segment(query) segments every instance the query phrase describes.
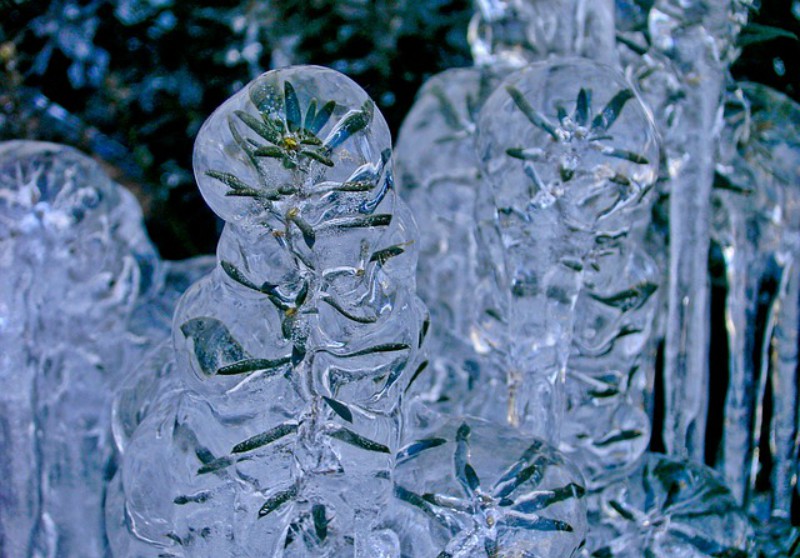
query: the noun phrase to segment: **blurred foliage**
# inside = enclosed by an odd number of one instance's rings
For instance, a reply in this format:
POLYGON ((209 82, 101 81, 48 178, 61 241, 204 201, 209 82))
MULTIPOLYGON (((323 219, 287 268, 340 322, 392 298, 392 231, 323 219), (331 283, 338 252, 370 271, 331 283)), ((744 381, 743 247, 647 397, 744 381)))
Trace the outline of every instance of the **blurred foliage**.
MULTIPOLYGON (((311 63, 329 66, 347 74, 364 87, 377 102, 395 133, 425 78, 444 69, 471 63, 465 32, 472 13, 471 0, 173 0, 0 0, 0 139, 23 138, 56 141, 74 145, 100 158, 114 177, 135 191, 144 207, 148 228, 163 256, 176 259, 214 250, 218 225, 200 197, 191 174, 192 140, 206 117, 229 96, 265 69, 290 64, 311 63)), ((735 69, 737 76, 766 83, 797 97, 800 58, 796 41, 780 34, 747 47, 735 69)), ((755 23, 799 33, 800 1, 767 0, 754 19, 755 23)))
POLYGON ((424 78, 447 67, 469 64, 465 30, 472 11, 467 0, 279 0, 270 1, 210 0, 183 2, 176 0, 0 0, 0 139, 31 138, 69 143, 103 159, 116 179, 132 188, 144 205, 148 228, 164 257, 179 258, 214 250, 218 225, 200 197, 191 174, 192 142, 204 119, 229 96, 267 68, 290 64, 311 63, 330 66, 351 76, 372 94, 395 132, 424 78))

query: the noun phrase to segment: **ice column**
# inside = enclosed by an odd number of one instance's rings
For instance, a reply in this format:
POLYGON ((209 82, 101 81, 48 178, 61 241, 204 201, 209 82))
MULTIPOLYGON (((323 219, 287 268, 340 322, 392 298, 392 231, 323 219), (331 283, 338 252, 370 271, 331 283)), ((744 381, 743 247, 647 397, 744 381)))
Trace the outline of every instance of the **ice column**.
POLYGON ((709 306, 707 267, 709 243, 710 203, 717 138, 719 132, 721 99, 727 68, 735 53, 733 46, 739 28, 746 19, 746 2, 741 0, 713 2, 705 0, 658 0, 648 14, 648 28, 653 57, 665 56, 670 62, 665 67, 674 95, 648 94, 644 85, 645 97, 655 111, 659 128, 664 136, 669 177, 670 255, 668 305, 665 354, 665 418, 664 440, 669 452, 702 461, 705 439, 708 382, 709 306))
POLYGON ((128 443, 115 505, 108 511, 114 521, 110 537, 116 553, 123 556, 156 551, 178 556, 397 556, 398 537, 378 524, 391 502, 394 456, 399 440, 399 411, 403 392, 421 367, 416 354, 424 336, 426 312, 415 294, 416 227, 406 206, 397 198, 393 188, 390 137, 384 120, 362 88, 335 71, 317 67, 294 67, 263 74, 222 105, 203 125, 195 146, 195 174, 208 205, 227 222, 218 249, 216 270, 187 291, 176 310, 173 333, 178 386, 153 406, 128 443))
POLYGON ((725 428, 718 465, 739 501, 750 498, 759 466, 759 449, 763 422, 769 419, 773 499, 770 506, 774 514, 786 518, 790 516, 792 492, 796 482, 794 467, 797 459, 797 396, 798 260, 800 221, 800 129, 800 109, 796 103, 767 87, 746 83, 741 85, 738 103, 731 99, 715 197, 714 238, 722 247, 728 285, 726 319, 729 350, 729 383, 725 407, 725 428), (772 417, 764 417, 764 398, 768 383, 772 390, 772 417))
POLYGON ((114 468, 109 420, 112 392, 125 376, 125 362, 136 361, 149 341, 128 333, 129 319, 139 297, 145 298, 153 287, 158 259, 143 230, 141 211, 132 195, 107 177, 93 160, 69 147, 46 143, 16 141, 0 144, 0 366, 0 473, 0 555, 11 558, 34 556, 104 556, 103 502, 105 477, 114 468))
POLYGON ((652 122, 629 84, 612 69, 582 59, 535 64, 507 78, 484 105, 478 123, 478 144, 483 170, 493 190, 498 226, 501 233, 507 284, 496 286, 506 299, 505 304, 501 357, 508 374, 508 421, 531 433, 556 442, 563 419, 565 370, 571 343, 575 304, 595 239, 603 230, 603 221, 624 208, 637 203, 654 182, 658 164, 658 147, 652 122))

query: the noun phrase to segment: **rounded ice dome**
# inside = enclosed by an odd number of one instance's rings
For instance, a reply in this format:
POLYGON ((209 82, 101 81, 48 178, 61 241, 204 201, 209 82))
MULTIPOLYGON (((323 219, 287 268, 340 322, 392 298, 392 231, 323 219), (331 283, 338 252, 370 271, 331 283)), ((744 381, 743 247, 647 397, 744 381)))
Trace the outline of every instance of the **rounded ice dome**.
POLYGON ((193 162, 196 179, 207 204, 224 220, 234 222, 257 220, 272 213, 282 214, 289 210, 287 199, 329 193, 346 197, 350 205, 376 203, 372 186, 387 171, 391 150, 390 133, 387 124, 365 91, 349 78, 331 69, 313 66, 297 66, 270 71, 256 78, 217 109, 205 122, 196 139, 193 162))
POLYGON ((599 493, 588 496, 592 526, 584 555, 594 557, 639 558, 643 556, 662 558, 748 557, 753 536, 747 516, 740 508, 729 490, 709 467, 658 454, 647 454, 641 461, 638 469, 624 479, 610 485, 599 493))
POLYGON ((562 558, 571 556, 582 545, 586 532, 586 515, 583 482, 579 471, 560 454, 545 443, 525 436, 511 428, 470 417, 452 419, 430 434, 407 445, 398 453, 395 474, 395 494, 399 502, 398 521, 403 551, 415 556, 449 556, 456 558, 507 556, 529 556, 537 558, 562 558))
POLYGON ((570 224, 582 228, 593 228, 601 219, 636 202, 656 181, 659 161, 659 149, 656 130, 649 112, 624 76, 612 68, 585 59, 568 59, 562 61, 534 64, 508 77, 487 100, 478 119, 478 149, 484 170, 494 189, 498 209, 525 214, 532 210, 556 206, 570 224))
POLYGON ((33 220, 50 229, 63 229, 80 221, 92 210, 111 211, 120 201, 120 191, 93 159, 73 148, 52 143, 28 141, 11 141, 0 144, 0 210, 20 218, 15 223, 24 230, 35 226, 33 220))

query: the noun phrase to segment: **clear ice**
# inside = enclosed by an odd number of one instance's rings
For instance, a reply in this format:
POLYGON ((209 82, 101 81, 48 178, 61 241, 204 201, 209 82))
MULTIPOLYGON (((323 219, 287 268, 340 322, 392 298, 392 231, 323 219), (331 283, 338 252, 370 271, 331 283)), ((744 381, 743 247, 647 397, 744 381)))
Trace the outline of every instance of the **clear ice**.
POLYGON ((31 556, 105 556, 103 503, 105 478, 115 468, 110 426, 111 395, 127 375, 126 363, 139 359, 155 340, 146 330, 137 335, 129 329, 136 312, 146 312, 147 300, 158 300, 160 285, 157 255, 145 235, 140 208, 131 194, 110 180, 95 161, 71 148, 47 143, 16 141, 0 144, 0 295, 0 376, 3 386, 0 401, 0 555, 8 558, 31 556))
POLYGON ((534 440, 505 425, 498 425, 478 418, 450 418, 406 446, 398 453, 395 477, 395 495, 404 505, 395 512, 397 529, 401 536, 403 556, 466 558, 478 557, 521 556, 540 558, 569 558, 582 545, 586 532, 585 490, 579 470, 544 442, 534 440))
POLYGON ((658 454, 646 454, 635 469, 622 480, 609 484, 603 491, 587 496, 591 526, 584 556, 595 558, 699 558, 714 557, 747 558, 751 555, 753 534, 746 516, 730 492, 712 470, 700 464, 658 454))
POLYGON ((797 258, 800 242, 800 107, 785 96, 765 86, 743 82, 728 104, 714 199, 713 236, 720 247, 725 265, 728 290, 726 305, 727 334, 730 350, 728 387, 725 410, 726 422, 718 466, 739 501, 750 501, 760 465, 759 450, 762 431, 768 432, 772 450, 772 468, 770 513, 784 519, 790 518, 792 494, 796 487, 799 408, 796 395, 798 356, 797 338, 800 277, 797 258), (772 392, 772 416, 764 416, 764 398, 768 383, 772 392))
POLYGON ((163 371, 165 388, 130 436, 127 428, 118 428, 126 445, 123 463, 109 495, 109 537, 115 555, 214 556, 399 556, 399 539, 381 518, 392 502, 394 457, 400 440, 400 404, 404 391, 424 367, 419 350, 427 328, 427 312, 415 294, 416 228, 409 209, 394 195, 390 135, 381 114, 363 90, 339 73, 321 67, 295 67, 263 74, 222 105, 203 125, 195 146, 194 169, 202 193, 213 210, 226 221, 214 271, 193 285, 183 296, 174 316, 172 360, 156 357, 152 366, 163 371))
MULTIPOLYGON (((478 148, 485 177, 492 188, 498 228, 502 242, 505 283, 497 286, 506 298, 499 312, 505 328, 499 357, 508 376, 508 422, 557 443, 565 412, 564 383, 573 330, 575 305, 596 239, 605 235, 624 234, 625 228, 615 215, 639 203, 655 181, 658 165, 658 145, 652 121, 626 80, 612 69, 585 60, 575 59, 566 61, 534 64, 508 77, 490 97, 482 109, 478 124, 478 148)), ((498 319, 489 314, 480 321, 498 319)))
POLYGON ((396 151, 398 182, 409 207, 395 195, 392 146, 385 121, 365 92, 342 74, 319 67, 286 68, 263 74, 210 116, 197 138, 193 165, 202 195, 226 224, 215 257, 162 263, 146 238, 136 201, 86 156, 62 146, 25 141, 0 146, 0 399, 0 556, 218 556, 635 558, 782 557, 798 554, 800 535, 790 522, 797 495, 800 410, 797 396, 800 222, 799 105, 764 86, 733 82, 727 69, 738 55, 736 41, 752 2, 743 0, 479 0, 467 33, 476 65, 447 71, 427 81, 403 126, 396 151), (709 405, 709 247, 723 267, 727 355, 724 412, 709 405), (657 345, 664 341, 664 441, 670 456, 649 453, 657 345), (708 415, 722 416, 720 447, 706 447, 708 415))

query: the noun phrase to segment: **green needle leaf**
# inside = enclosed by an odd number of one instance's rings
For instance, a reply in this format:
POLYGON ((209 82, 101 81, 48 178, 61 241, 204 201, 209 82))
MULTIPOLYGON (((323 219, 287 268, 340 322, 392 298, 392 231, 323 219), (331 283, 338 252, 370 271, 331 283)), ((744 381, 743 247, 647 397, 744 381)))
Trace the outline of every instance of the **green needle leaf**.
POLYGON ((289 131, 294 132, 298 130, 301 126, 302 118, 299 102, 294 88, 290 82, 286 81, 284 84, 284 99, 286 115, 286 121, 289 131))
POLYGON ((328 434, 330 437, 359 448, 369 451, 381 453, 391 453, 390 449, 384 445, 366 438, 346 428, 340 428, 328 434))
POLYGON ((520 91, 516 88, 512 86, 507 86, 506 90, 509 94, 516 105, 532 124, 546 132, 554 139, 558 141, 559 139, 554 126, 542 115, 531 106, 520 91))
POLYGON ((241 361, 218 369, 217 374, 223 376, 246 374, 258 371, 267 371, 274 370, 289 363, 291 357, 284 357, 276 359, 250 359, 241 361))
POLYGON ((288 490, 276 494, 268 499, 259 510, 258 517, 262 518, 277 510, 278 509, 287 502, 294 498, 297 494, 297 487, 293 487, 288 490))
POLYGON ((294 423, 284 423, 276 427, 267 431, 254 436, 234 446, 231 451, 233 453, 241 453, 248 452, 272 443, 298 430, 298 424, 294 423))
POLYGON ((592 129, 599 129, 605 131, 609 130, 613 125, 619 116, 625 105, 628 101, 634 97, 632 90, 626 89, 617 93, 609 102, 599 115, 597 115, 592 122, 592 129))
POLYGON ((348 407, 344 404, 333 399, 323 396, 323 399, 334 412, 347 422, 352 423, 353 421, 353 417, 352 413, 348 407))

